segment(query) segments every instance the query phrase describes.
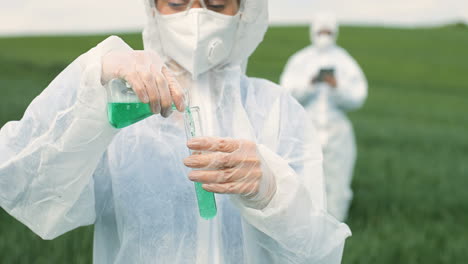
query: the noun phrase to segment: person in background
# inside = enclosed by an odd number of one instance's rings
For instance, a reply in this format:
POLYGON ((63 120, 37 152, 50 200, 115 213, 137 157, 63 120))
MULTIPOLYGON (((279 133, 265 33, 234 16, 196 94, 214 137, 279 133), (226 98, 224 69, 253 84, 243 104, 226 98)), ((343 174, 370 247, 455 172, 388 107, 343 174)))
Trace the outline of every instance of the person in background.
POLYGON ((351 234, 349 228, 326 213, 321 150, 313 129, 307 126, 305 110, 283 89, 268 81, 246 77, 241 67, 261 42, 268 26, 268 0, 145 0, 148 22, 143 34, 145 51, 134 50, 121 39, 115 36, 108 38, 75 60, 32 102, 21 120, 7 123, 0 131, 0 206, 44 239, 53 239, 80 226, 94 225, 94 264, 123 263, 220 264, 229 263, 306 263, 337 264, 341 262, 345 239, 351 234), (116 129, 108 123, 106 85, 116 79, 126 80, 142 102, 150 105, 154 115, 123 129, 116 129), (207 191, 216 193, 217 215, 209 220, 199 217, 194 181, 207 191), (189 106, 198 106, 203 134, 187 142, 183 111, 189 106))
POLYGON ((312 45, 294 54, 289 60, 280 79, 280 84, 292 93, 292 94, 307 110, 309 119, 315 124, 323 150, 324 160, 324 171, 326 186, 328 211, 338 219, 344 221, 347 217, 348 210, 353 196, 351 185, 356 156, 356 146, 352 126, 345 113, 357 109, 363 105, 367 96, 368 85, 362 70, 353 58, 342 48, 336 44, 339 30, 337 20, 333 15, 323 13, 317 15, 313 21, 310 31, 312 45))

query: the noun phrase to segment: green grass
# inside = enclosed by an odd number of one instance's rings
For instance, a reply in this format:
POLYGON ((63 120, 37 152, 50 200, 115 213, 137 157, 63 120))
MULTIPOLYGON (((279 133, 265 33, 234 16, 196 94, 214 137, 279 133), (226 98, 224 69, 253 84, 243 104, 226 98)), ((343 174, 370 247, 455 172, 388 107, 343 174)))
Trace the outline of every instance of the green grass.
MULTIPOLYGON (((468 258, 468 190, 468 77, 468 28, 454 26, 431 29, 396 29, 344 27, 341 31, 340 42, 360 63, 368 78, 370 86, 370 96, 364 108, 350 115, 355 127, 359 148, 359 156, 353 185, 355 197, 350 214, 349 224, 354 234, 347 242, 343 263, 465 263, 468 258)), ((97 44, 104 36, 87 37, 13 38, 0 39, 0 124, 20 118, 29 102, 65 67, 76 57, 97 44)), ((43 241, 1 210, 0 215, 0 263, 90 263, 92 252, 92 227, 81 228, 52 241, 43 241)), ((307 28, 274 28, 269 31, 265 41, 252 58, 249 68, 249 75, 277 81, 286 61, 294 52, 308 44, 307 28)), ((133 48, 142 48, 141 36, 135 34, 122 36, 133 48)))

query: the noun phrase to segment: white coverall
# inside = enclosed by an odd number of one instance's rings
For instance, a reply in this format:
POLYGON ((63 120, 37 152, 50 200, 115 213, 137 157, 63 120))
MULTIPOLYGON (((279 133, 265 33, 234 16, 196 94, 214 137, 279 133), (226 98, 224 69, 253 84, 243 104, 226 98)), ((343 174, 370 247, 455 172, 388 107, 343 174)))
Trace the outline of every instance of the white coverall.
MULTIPOLYGON (((217 195, 218 216, 209 221, 199 218, 194 185, 187 177, 189 169, 183 165, 183 159, 189 155, 182 114, 177 112, 166 119, 155 115, 124 129, 118 130, 110 126, 106 114, 107 101, 105 89, 101 86, 101 57, 111 51, 132 49, 118 37, 111 37, 74 61, 32 102, 21 120, 7 123, 0 131, 0 206, 44 239, 52 239, 80 226, 94 224, 94 263, 164 263, 253 263, 317 263, 340 264, 345 240, 350 234, 349 228, 326 213, 321 150, 313 129, 305 125, 306 113, 298 103, 278 86, 270 82, 246 77, 239 64, 232 64, 206 72, 194 80, 182 72, 179 76, 191 92, 191 103, 200 107, 205 135, 247 139, 256 142, 264 176, 276 180, 277 190, 269 204, 261 210, 251 208, 237 195, 217 195)), ((256 17, 264 17, 265 30, 267 25, 266 13, 253 10, 256 17)), ((265 0, 264 5, 260 11, 267 9, 265 0)), ((149 47, 146 34, 145 47, 149 47)))
MULTIPOLYGON (((346 219, 352 196, 351 184, 356 156, 356 147, 352 125, 346 116, 346 112, 360 108, 367 97, 367 82, 363 73, 356 61, 342 48, 334 44, 325 48, 320 48, 315 45, 307 47, 293 55, 288 62, 280 80, 281 86, 289 90, 296 99, 303 104, 308 113, 308 119, 312 120, 318 132, 323 151, 324 161, 324 171, 326 186, 328 211, 342 222, 346 219), (324 82, 312 83, 313 78, 317 76, 320 70, 334 68, 337 87, 332 87, 324 82)), ((328 16, 318 16, 311 30, 312 38, 316 37, 320 29, 326 29, 332 31, 336 36, 339 30, 335 21, 328 16)))

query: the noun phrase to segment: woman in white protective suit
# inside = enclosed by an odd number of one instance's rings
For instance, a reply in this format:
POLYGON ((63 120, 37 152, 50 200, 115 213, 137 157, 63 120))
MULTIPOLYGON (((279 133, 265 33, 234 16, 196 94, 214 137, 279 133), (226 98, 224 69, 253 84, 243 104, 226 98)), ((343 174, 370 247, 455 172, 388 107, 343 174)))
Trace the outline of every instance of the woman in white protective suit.
POLYGON ((324 13, 316 16, 311 27, 311 34, 313 45, 301 50, 290 58, 281 77, 281 85, 286 88, 304 105, 318 132, 323 151, 324 161, 324 168, 327 196, 327 206, 330 213, 342 222, 346 219, 352 196, 351 184, 356 156, 356 148, 352 126, 345 113, 361 107, 367 96, 367 82, 363 73, 359 66, 351 56, 343 49, 335 44, 338 34, 338 25, 336 19, 331 15, 324 13))
POLYGON ((349 228, 326 213, 321 150, 315 135, 305 124, 306 112, 285 91, 271 82, 246 77, 240 65, 245 62, 261 41, 267 28, 267 0, 208 0, 204 1, 159 0, 147 2, 148 24, 143 34, 146 51, 134 51, 118 37, 110 37, 69 65, 30 105, 21 121, 9 122, 0 130, 0 204, 8 212, 44 239, 51 239, 80 226, 94 224, 94 263, 340 263, 345 240, 350 234, 349 228), (144 103, 149 103, 155 115, 119 131, 109 124, 106 113, 107 101, 104 85, 113 78, 126 79, 144 103), (213 220, 205 220, 199 217, 193 181, 203 183, 203 188, 216 194, 218 213, 213 220), (188 105, 199 106, 205 136, 186 141, 182 111, 188 105), (171 111, 173 102, 179 111, 171 111), (189 149, 196 152, 190 157, 189 149))

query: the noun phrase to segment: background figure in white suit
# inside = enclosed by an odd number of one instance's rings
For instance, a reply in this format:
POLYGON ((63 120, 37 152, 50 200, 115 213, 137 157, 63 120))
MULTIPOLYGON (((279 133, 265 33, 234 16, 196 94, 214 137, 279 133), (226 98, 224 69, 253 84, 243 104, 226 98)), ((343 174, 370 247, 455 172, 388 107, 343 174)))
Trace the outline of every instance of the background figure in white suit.
POLYGON ((363 73, 356 61, 343 49, 336 45, 338 33, 338 24, 334 16, 327 14, 321 14, 316 16, 311 27, 311 36, 313 44, 300 51, 291 57, 281 77, 281 85, 289 90, 305 107, 318 131, 324 154, 324 168, 329 212, 340 220, 346 219, 352 196, 351 184, 356 155, 356 148, 352 125, 346 116, 346 112, 360 108, 363 104, 367 96, 367 82, 363 73))

